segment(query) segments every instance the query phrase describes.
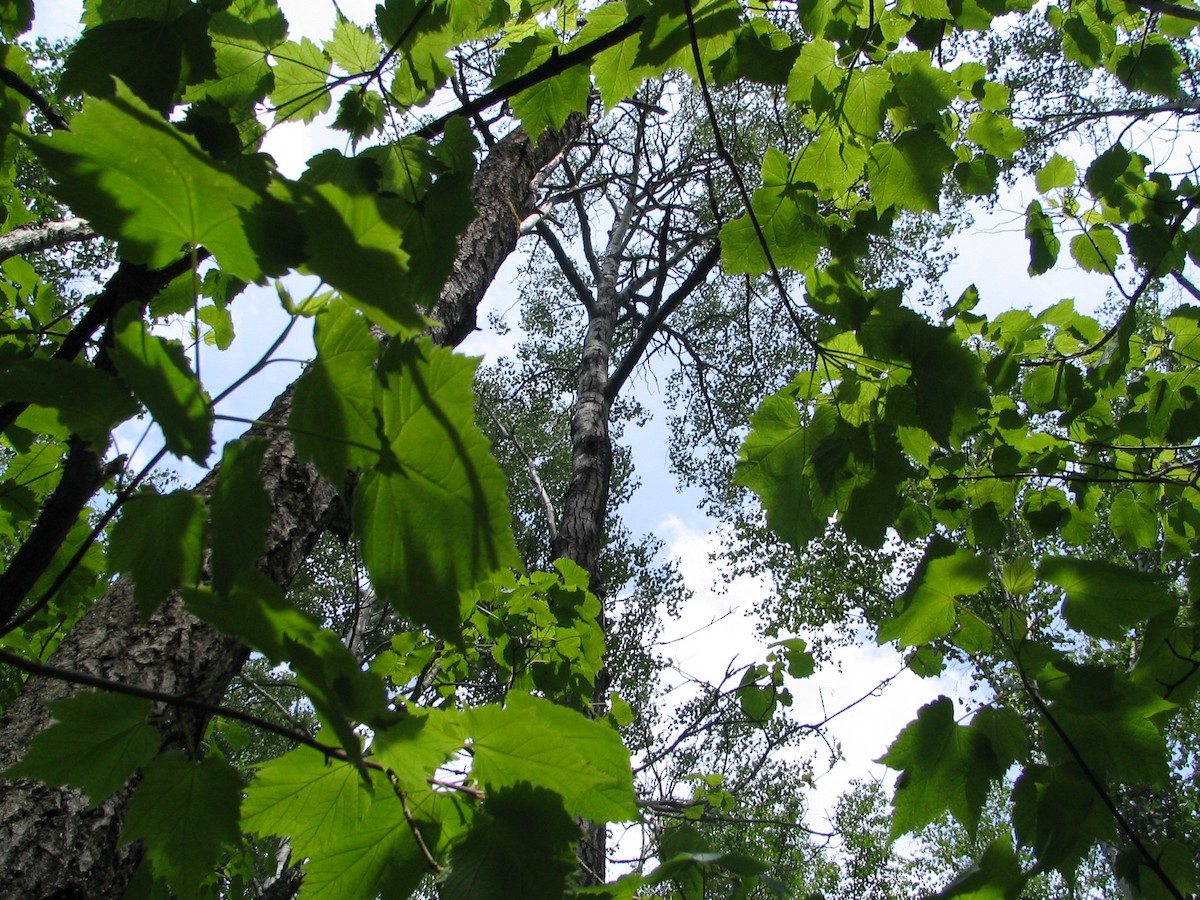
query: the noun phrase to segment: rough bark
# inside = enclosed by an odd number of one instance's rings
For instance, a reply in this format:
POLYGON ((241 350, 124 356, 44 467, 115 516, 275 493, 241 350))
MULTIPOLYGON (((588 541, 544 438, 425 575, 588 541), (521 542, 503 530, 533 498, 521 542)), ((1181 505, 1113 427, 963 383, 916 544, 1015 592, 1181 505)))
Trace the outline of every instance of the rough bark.
MULTIPOLYGON (((621 248, 633 209, 630 203, 623 218, 615 224, 598 271, 595 299, 587 304, 588 319, 578 370, 577 393, 571 424, 572 478, 564 497, 555 548, 556 555, 574 561, 589 573, 589 587, 601 600, 600 627, 607 633, 600 557, 607 519, 613 457, 610 429, 611 403, 608 388, 613 338, 619 305, 617 290, 621 248)), ((584 887, 605 883, 607 836, 605 824, 583 821, 585 835, 577 847, 584 887)), ((609 678, 604 668, 597 677, 590 714, 600 716, 606 703, 609 678)))
MULTIPOLYGON (((141 854, 138 847, 119 847, 121 824, 133 782, 92 811, 81 792, 16 780, 0 784, 0 898, 100 898, 121 896, 141 854)), ((191 616, 174 596, 142 624, 128 579, 120 579, 70 632, 50 660, 57 667, 82 671, 104 678, 217 702, 246 659, 246 648, 191 616)), ((434 313, 442 324, 433 336, 446 345, 456 344, 475 327, 475 309, 504 259, 516 245, 521 215, 533 207, 533 176, 577 135, 581 120, 576 116, 561 131, 544 134, 535 148, 519 132, 498 143, 480 168, 473 187, 480 215, 460 239, 456 268, 434 313)), ((314 543, 339 510, 336 489, 321 480, 312 466, 298 459, 286 430, 276 427, 285 424, 293 393, 288 387, 246 437, 267 436, 271 441, 262 466, 263 481, 275 504, 265 552, 259 568, 281 587, 289 585, 314 543)), ((76 689, 60 681, 32 677, 0 721, 0 769, 14 763, 50 722, 43 703, 68 696, 76 689)), ((206 723, 203 716, 167 710, 159 723, 164 748, 195 748, 206 723)), ((215 482, 215 469, 195 490, 206 496, 215 482)))
POLYGON ((20 226, 0 236, 0 262, 15 256, 59 246, 69 243, 90 239, 96 236, 87 221, 81 218, 75 217, 63 221, 31 224, 20 226))

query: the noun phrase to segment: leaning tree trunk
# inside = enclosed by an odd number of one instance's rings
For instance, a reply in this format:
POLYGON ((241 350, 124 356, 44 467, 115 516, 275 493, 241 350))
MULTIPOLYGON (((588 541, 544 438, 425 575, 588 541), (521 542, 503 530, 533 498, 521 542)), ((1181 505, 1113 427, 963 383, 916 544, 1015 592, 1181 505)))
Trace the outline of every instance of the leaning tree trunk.
MULTIPOLYGON (((118 838, 133 782, 91 811, 82 792, 16 780, 0 783, 0 898, 101 898, 121 896, 142 854, 139 846, 120 847, 118 838)), ((54 666, 170 693, 218 701, 247 658, 246 648, 191 616, 176 596, 171 598, 144 624, 134 603, 129 579, 122 578, 96 603, 64 639, 50 661, 54 666)), ((460 239, 456 266, 433 313, 443 325, 434 332, 435 341, 454 346, 474 329, 477 304, 519 238, 519 215, 534 209, 534 176, 576 136, 582 121, 577 115, 561 131, 545 133, 534 148, 520 131, 497 143, 481 166, 472 186, 479 215, 460 239)), ((285 425, 293 392, 289 387, 245 437, 267 436, 271 442, 262 465, 262 480, 275 505, 260 570, 282 588, 289 585, 315 542, 339 510, 336 490, 321 479, 310 464, 298 459, 287 431, 274 426, 285 425)), ((50 724, 44 703, 70 696, 77 688, 60 680, 31 676, 0 722, 0 770, 24 756, 30 742, 50 724)), ((164 749, 196 747, 206 724, 204 715, 167 709, 159 723, 164 749)), ((206 497, 215 482, 215 470, 195 490, 206 497)))

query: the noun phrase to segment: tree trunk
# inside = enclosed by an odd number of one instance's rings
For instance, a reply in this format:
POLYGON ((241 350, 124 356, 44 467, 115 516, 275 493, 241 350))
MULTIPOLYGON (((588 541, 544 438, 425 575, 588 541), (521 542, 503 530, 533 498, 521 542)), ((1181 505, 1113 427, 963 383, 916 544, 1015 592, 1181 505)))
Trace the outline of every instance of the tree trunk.
MULTIPOLYGON (((604 612, 605 594, 600 559, 606 525, 613 459, 610 425, 611 399, 608 392, 613 338, 618 310, 617 283, 621 249, 629 220, 628 215, 615 225, 600 267, 595 299, 588 305, 588 321, 579 364, 576 401, 571 422, 572 478, 563 501, 555 549, 556 555, 574 561, 589 573, 589 587, 601 600, 600 626, 607 635, 607 618, 604 612)), ((585 834, 577 849, 584 887, 605 883, 607 836, 605 824, 583 821, 585 834)), ((603 667, 597 677, 589 716, 604 715, 610 678, 603 667)))
MULTIPOLYGON (((138 847, 119 847, 119 833, 134 780, 93 811, 81 792, 14 779, 0 788, 0 898, 100 898, 121 896, 142 853, 138 847)), ((143 625, 127 578, 120 579, 74 628, 52 656, 52 664, 112 680, 217 701, 247 658, 247 649, 189 615, 177 597, 172 597, 143 625)), ((479 216, 461 236, 455 268, 433 313, 442 324, 434 332, 435 341, 454 346, 474 328, 477 305, 519 236, 520 216, 534 207, 533 177, 577 135, 583 119, 576 115, 561 130, 544 134, 534 148, 520 131, 497 143, 481 166, 473 185, 479 216)), ((286 589, 313 545, 339 510, 335 489, 320 479, 313 467, 297 458, 287 430, 255 425, 245 437, 267 436, 272 441, 263 461, 262 477, 275 505, 265 551, 258 567, 275 582, 286 589)), ((44 702, 70 696, 77 688, 57 680, 32 676, 0 722, 0 770, 24 756, 30 742, 50 724, 44 702)), ((207 721, 201 714, 170 710, 157 724, 163 736, 163 749, 196 747, 207 721)), ((262 418, 272 425, 285 425, 293 391, 289 387, 262 418)), ((196 487, 206 497, 215 483, 215 469, 196 487)))

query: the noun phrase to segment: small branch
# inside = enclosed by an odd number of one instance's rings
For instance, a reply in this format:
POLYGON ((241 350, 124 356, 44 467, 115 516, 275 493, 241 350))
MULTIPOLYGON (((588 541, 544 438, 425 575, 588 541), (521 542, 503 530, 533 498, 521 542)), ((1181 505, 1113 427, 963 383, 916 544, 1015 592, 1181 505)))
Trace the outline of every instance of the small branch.
POLYGON ((732 177, 767 263, 771 279, 800 338, 816 352, 822 352, 819 344, 808 331, 787 290, 781 273, 772 253, 761 222, 752 205, 752 198, 734 158, 725 143, 712 98, 699 45, 699 41, 692 0, 683 0, 693 59, 697 72, 698 82, 707 116, 712 127, 715 149, 732 177))
POLYGON ((39 110, 54 129, 59 130, 69 130, 69 125, 67 121, 49 102, 43 95, 14 72, 0 65, 0 82, 12 89, 28 100, 39 110))
MULTIPOLYGON (((259 728, 316 750, 328 758, 350 762, 349 755, 340 748, 325 744, 305 734, 238 710, 188 697, 122 683, 78 671, 65 669, 34 661, 0 648, 0 661, 31 674, 161 703, 174 707, 192 710, 239 721, 259 728)), ((362 765, 383 772, 384 766, 371 760, 363 760, 362 765)))
POLYGON ((418 825, 409 806, 406 793, 402 789, 394 772, 388 769, 387 776, 395 794, 400 802, 404 817, 429 870, 432 874, 437 875, 443 872, 442 868, 428 848, 418 825))
POLYGON ((1185 6, 1161 0, 1136 0, 1130 5, 1136 5, 1147 11, 1195 22, 1200 22, 1200 9, 1185 6))
POLYGON ((526 451, 523 446, 505 427, 488 404, 484 403, 483 406, 489 417, 505 439, 509 440, 524 460, 531 480, 539 497, 548 524, 551 546, 557 541, 557 530, 556 513, 551 499, 541 479, 536 463, 526 451))
MULTIPOLYGON (((263 686, 249 678, 241 677, 240 681, 264 699, 272 706, 299 732, 307 733, 288 709, 263 686)), ((288 686, 298 688, 297 684, 288 686)))
POLYGON ((598 54, 617 45, 637 34, 645 19, 645 15, 637 15, 618 26, 608 33, 565 53, 553 53, 547 61, 524 74, 498 87, 442 116, 415 132, 416 137, 430 139, 442 133, 449 121, 458 116, 472 116, 531 87, 538 85, 576 66, 590 61, 598 54))
POLYGON ((574 291, 579 301, 590 314, 594 303, 594 298, 575 265, 550 227, 540 220, 535 224, 534 228, 550 250, 564 276, 574 291))
POLYGON ((62 544, 79 519, 81 512, 94 494, 125 465, 123 456, 106 466, 90 444, 73 436, 69 443, 70 448, 64 462, 60 481, 44 504, 32 531, 13 556, 0 578, 0 629, 12 620, 26 596, 49 567, 62 544))
POLYGON ((1082 753, 1052 712, 1046 702, 1030 681, 1023 667, 1018 664, 1017 670, 1027 696, 1061 741, 1080 770, 1116 823, 1120 831, 1135 849, 1146 867, 1150 869, 1161 882, 1165 890, 1176 900, 1186 900, 1185 896, 1176 885, 1118 807, 1104 783, 1083 757, 1082 753))
POLYGON ((606 397, 611 402, 618 394, 623 385, 627 380, 659 328, 678 307, 705 279, 720 259, 720 243, 715 243, 681 284, 642 325, 632 347, 624 354, 620 363, 612 373, 605 388, 606 397))
POLYGON ((77 217, 61 221, 22 225, 0 236, 0 262, 16 256, 93 238, 97 236, 86 220, 77 217))

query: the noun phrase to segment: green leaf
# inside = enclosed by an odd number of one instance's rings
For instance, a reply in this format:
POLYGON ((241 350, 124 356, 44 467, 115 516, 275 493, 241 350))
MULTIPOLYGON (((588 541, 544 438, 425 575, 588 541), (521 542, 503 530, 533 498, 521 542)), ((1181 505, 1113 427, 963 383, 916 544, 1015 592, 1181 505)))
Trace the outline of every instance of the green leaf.
POLYGON ((213 78, 189 89, 184 98, 191 102, 207 97, 228 108, 249 106, 265 99, 274 82, 267 56, 287 38, 287 23, 274 0, 235 0, 225 8, 213 13, 209 23, 209 29, 214 55, 215 74, 213 78))
POLYGON ((178 751, 171 751, 157 757, 146 766, 142 780, 129 803, 122 832, 122 844, 142 839, 157 876, 164 878, 178 896, 186 899, 198 896, 201 884, 214 870, 224 848, 236 845, 240 838, 238 811, 242 795, 242 781, 236 770, 214 755, 193 762, 178 751))
POLYGON ((250 283, 270 274, 281 274, 287 267, 265 241, 256 218, 260 206, 258 194, 213 163, 194 140, 161 118, 119 83, 114 97, 107 100, 89 98, 72 121, 72 130, 30 140, 35 152, 59 185, 59 196, 103 235, 119 242, 121 257, 156 269, 169 265, 194 246, 205 246, 225 270, 250 283))
POLYGON ((1133 490, 1122 490, 1113 501, 1109 513, 1109 525, 1115 535, 1130 553, 1135 553, 1142 549, 1155 546, 1159 536, 1159 520, 1152 507, 1141 500, 1133 490))
POLYGON ((371 334, 369 322, 346 304, 333 303, 317 315, 314 338, 318 356, 297 382, 289 422, 298 452, 314 462, 320 472, 335 486, 343 487, 348 472, 371 465, 379 456, 369 448, 381 445, 377 430, 379 420, 375 405, 375 363, 380 354, 380 342, 371 334))
POLYGON ((293 856, 298 859, 317 856, 356 828, 366 815, 372 803, 372 797, 356 767, 348 763, 329 759, 309 747, 299 747, 260 766, 253 780, 247 788, 241 811, 241 825, 248 833, 262 837, 273 835, 289 838, 293 856))
POLYGON ((127 316, 118 325, 109 352, 120 375, 147 409, 162 430, 167 449, 177 456, 186 456, 203 466, 212 449, 213 410, 209 397, 192 371, 181 345, 150 333, 146 323, 138 316, 127 316))
MULTIPOLYGON (((544 131, 561 127, 571 113, 585 111, 591 87, 591 80, 586 67, 576 66, 519 93, 510 101, 514 112, 520 119, 531 140, 536 141, 544 131)), ((513 45, 506 50, 497 67, 494 84, 501 85, 548 62, 563 49, 552 32, 544 31, 536 35, 513 45)))
POLYGON ((762 234, 756 229, 749 213, 727 222, 721 229, 722 265, 728 274, 761 273, 770 270, 767 251, 775 265, 803 269, 815 263, 821 246, 823 228, 817 214, 815 198, 794 183, 793 163, 783 153, 769 147, 762 168, 762 186, 753 193, 751 206, 762 234))
POLYGON ((1118 258, 1121 252, 1121 246, 1118 238, 1111 228, 1105 225, 1096 225, 1091 227, 1083 234, 1077 235, 1071 240, 1070 247, 1071 255, 1085 271, 1111 274, 1115 272, 1118 258))
POLYGON ((778 701, 778 692, 772 684, 762 687, 757 684, 758 678, 766 674, 766 666, 750 666, 744 673, 736 693, 741 710, 750 722, 757 725, 765 725, 774 714, 778 701))
POLYGON ((1032 874, 1023 870, 1008 838, 1004 837, 996 840, 989 844, 981 857, 956 877, 934 900, 1019 900, 1032 874))
POLYGON ((310 161, 311 182, 298 186, 302 223, 309 236, 307 269, 343 293, 344 297, 392 334, 410 333, 424 327, 425 321, 407 295, 396 287, 407 283, 410 255, 403 248, 403 225, 408 207, 401 199, 385 195, 378 190, 378 168, 373 161, 362 157, 348 159, 330 150, 310 161))
POLYGON ((487 16, 483 9, 468 2, 429 5, 417 0, 387 0, 384 4, 376 6, 378 26, 385 45, 401 44, 401 36, 406 36, 404 49, 396 62, 396 73, 388 92, 393 102, 402 108, 425 105, 438 89, 444 85, 454 71, 450 52, 465 36, 479 28, 480 20, 487 16), (466 20, 475 12, 474 20, 457 29, 450 19, 461 17, 466 20))
POLYGON ((374 70, 383 54, 383 48, 370 29, 358 25, 348 19, 338 10, 332 39, 325 44, 325 50, 334 63, 351 75, 374 70))
POLYGON ((861 140, 874 141, 883 127, 886 99, 893 87, 891 75, 882 67, 853 68, 848 72, 842 109, 844 123, 849 132, 861 140))
POLYGON ((805 148, 797 159, 795 170, 795 180, 812 182, 820 190, 829 192, 835 196, 843 194, 863 179, 868 153, 856 145, 845 141, 836 130, 822 131, 817 138, 805 148))
POLYGON ((1036 176, 1037 187, 1040 193, 1047 194, 1052 190, 1058 188, 1070 188, 1075 186, 1078 176, 1074 162, 1057 153, 1055 153, 1038 172, 1036 176))
POLYGON ((63 785, 83 790, 88 796, 89 808, 94 808, 120 788, 138 768, 144 765, 157 754, 161 740, 159 733, 145 721, 153 706, 150 701, 119 694, 85 692, 71 698, 47 703, 54 723, 34 739, 24 757, 4 772, 4 776, 34 779, 52 786, 63 785))
POLYGON ((508 900, 513 897, 528 900, 558 900, 566 895, 568 879, 578 865, 572 848, 578 839, 579 827, 563 807, 562 798, 548 789, 519 784, 489 792, 465 839, 456 845, 451 856, 449 872, 440 885, 439 896, 445 900, 508 900))
POLYGON ((91 366, 50 359, 30 358, 6 363, 0 373, 0 400, 28 402, 52 410, 55 416, 67 430, 100 447, 107 447, 110 429, 116 424, 138 413, 137 403, 118 380, 105 372, 91 366))
MULTIPOLYGON (((397 898, 410 896, 428 870, 400 801, 381 778, 374 785, 374 799, 365 816, 356 824, 330 836, 329 842, 316 857, 305 863, 305 874, 300 896, 304 900, 367 900, 378 897, 397 898)), ((438 821, 429 822, 424 814, 439 807, 438 799, 430 794, 424 808, 417 806, 414 823, 428 846, 436 846, 439 833, 438 821)))
POLYGON ((1165 585, 1163 576, 1153 573, 1141 572, 1101 560, 1082 560, 1063 557, 1046 557, 1038 567, 1038 577, 1060 587, 1067 593, 1062 612, 1068 624, 1094 637, 1121 640, 1125 638, 1131 628, 1153 616, 1178 607, 1178 602, 1165 585))
POLYGON ((797 105, 810 106, 818 113, 833 111, 834 94, 842 83, 843 75, 837 59, 837 48, 832 42, 818 38, 805 42, 794 65, 788 81, 787 99, 797 105))
POLYGON ((211 329, 203 334, 203 339, 206 345, 214 345, 220 350, 227 350, 234 338, 233 319, 228 309, 215 305, 208 305, 200 308, 197 312, 197 319, 211 329))
POLYGON ((899 503, 899 487, 910 471, 902 449, 890 427, 873 423, 851 428, 840 423, 834 433, 823 439, 812 455, 812 468, 820 488, 836 506, 838 525, 845 534, 864 546, 879 547, 885 541, 888 529, 894 521, 899 503))
POLYGON ((355 492, 354 526, 362 541, 363 557, 378 595, 413 620, 427 625, 449 640, 459 638, 463 613, 459 594, 500 568, 520 566, 511 530, 505 479, 474 419, 473 377, 477 362, 422 341, 391 341, 381 365, 380 387, 376 399, 388 445, 387 454, 377 467, 365 473, 355 492))
POLYGON ((1012 761, 998 748, 984 730, 973 725, 961 726, 956 723, 953 701, 943 696, 920 709, 916 720, 907 725, 879 762, 902 772, 895 786, 892 837, 919 830, 948 811, 971 832, 975 830, 992 781, 1001 778, 1012 761))
MULTIPOLYGON (((652 66, 639 66, 636 62, 639 48, 637 37, 632 37, 597 55, 592 65, 592 73, 604 104, 605 111, 609 112, 619 103, 633 95, 644 80, 655 71, 652 66)), ((625 22, 627 15, 625 4, 619 1, 607 3, 587 13, 587 24, 571 44, 578 45, 595 39, 610 32, 625 22)))
POLYGON ((603 721, 591 720, 577 711, 525 694, 510 694, 507 708, 490 705, 464 711, 463 718, 474 755, 472 776, 489 790, 509 788, 525 782, 536 788, 546 788, 562 796, 567 812, 596 822, 629 821, 639 816, 634 795, 629 755, 617 732, 603 721))
POLYGON ((1095 790, 1075 765, 1054 767, 1031 765, 1025 767, 1013 790, 1014 809, 1012 818, 1015 834, 1022 845, 1032 849, 1040 865, 1057 869, 1065 874, 1074 872, 1078 863, 1089 853, 1093 839, 1115 840, 1115 824, 1107 809, 1103 807, 1095 790))
MULTIPOLYGON (((912 53, 901 52, 890 54, 884 66, 892 72, 897 95, 907 109, 909 116, 915 124, 939 124, 943 113, 958 93, 958 86, 950 74, 932 65, 931 57, 928 52, 912 53)), ((878 135, 871 135, 873 141, 878 135)))
POLYGON ((905 659, 906 667, 920 677, 925 678, 935 677, 941 674, 945 668, 945 654, 928 646, 922 646, 911 652, 905 659))
POLYGON ((1035 200, 1030 203, 1027 209, 1025 233, 1029 242, 1030 252, 1029 274, 1034 275, 1043 274, 1055 265, 1061 244, 1054 232, 1052 220, 1043 211, 1040 203, 1035 200))
POLYGON ((333 124, 334 129, 346 131, 350 134, 352 146, 383 128, 387 114, 387 110, 383 97, 375 91, 350 91, 345 93, 339 103, 338 112, 333 124))
POLYGON ((277 63, 273 70, 274 86, 269 96, 274 105, 275 121, 295 120, 309 122, 329 108, 331 100, 327 83, 331 66, 330 60, 321 48, 306 37, 299 43, 287 41, 272 49, 271 53, 277 63))
POLYGON ((5 3, 0 9, 0 33, 10 40, 14 39, 28 30, 32 25, 34 13, 34 7, 33 0, 14 0, 14 2, 5 3))
POLYGON ((165 115, 171 110, 181 85, 211 78, 216 74, 213 48, 208 38, 208 10, 188 4, 178 16, 163 15, 159 9, 144 17, 124 18, 101 22, 86 29, 67 58, 60 86, 61 93, 111 96, 114 78, 123 83, 152 108, 165 115))
POLYGON ((414 792, 427 787, 426 780, 434 775, 438 769, 462 750, 465 738, 456 712, 452 710, 417 710, 413 709, 399 722, 377 732, 372 748, 376 759, 393 773, 404 790, 414 792))
POLYGON ((868 171, 872 197, 881 208, 894 207, 902 210, 934 212, 939 211, 939 199, 944 177, 956 161, 954 153, 932 127, 926 126, 903 133, 896 141, 876 144, 872 150, 868 171))
POLYGON ((1037 685, 1070 746, 1066 746, 1057 729, 1046 736, 1046 753, 1051 762, 1073 765, 1077 753, 1095 775, 1103 779, 1111 778, 1155 785, 1164 783, 1168 774, 1167 750, 1160 724, 1175 705, 1134 682, 1126 672, 1103 666, 1077 664, 1067 660, 1057 660, 1035 673, 1037 685))
POLYGON ((267 527, 271 520, 273 505, 259 475, 259 468, 267 445, 265 440, 229 442, 225 447, 215 487, 209 501, 212 551, 210 559, 213 587, 219 593, 228 593, 240 573, 254 564, 264 550, 267 527))
POLYGON ((1150 32, 1137 41, 1119 45, 1114 52, 1112 70, 1123 83, 1133 89, 1172 99, 1176 98, 1180 91, 1180 79, 1187 66, 1171 43, 1161 35, 1150 32))
POLYGON ((736 477, 738 483, 753 490, 759 497, 766 512, 768 525, 775 533, 798 549, 826 530, 828 518, 835 511, 829 497, 822 492, 812 471, 811 457, 821 440, 832 432, 836 424, 835 414, 826 407, 820 407, 811 424, 804 426, 791 391, 785 390, 766 398, 751 419, 751 430, 742 446, 736 477))
POLYGON ((1192 364, 1200 362, 1200 308, 1191 304, 1175 308, 1162 324, 1171 334, 1170 348, 1186 362, 1192 364))
POLYGON ((950 327, 931 326, 924 318, 910 310, 898 308, 877 309, 860 330, 860 338, 868 352, 878 352, 881 357, 901 359, 908 364, 916 414, 929 435, 945 447, 960 445, 978 422, 980 407, 987 407, 988 397, 978 356, 970 351, 950 327))
POLYGON ((1000 571, 1000 577, 1001 585, 1006 592, 1014 596, 1022 596, 1031 592, 1035 585, 1035 573, 1032 565, 1027 558, 1021 557, 1016 559, 1005 562, 1000 571))
POLYGON ((966 138, 985 150, 1002 159, 1012 159, 1015 153, 1023 146, 1025 134, 1023 130, 1013 125, 1007 117, 984 111, 974 114, 966 133, 966 138))
POLYGON ((808 677, 814 673, 816 666, 815 659, 812 652, 808 650, 808 643, 804 640, 797 637, 776 642, 771 644, 772 648, 783 648, 775 652, 782 655, 787 662, 787 672, 790 677, 800 679, 808 677))
POLYGON ((132 576, 135 585, 134 596, 144 618, 148 616, 164 601, 171 590, 182 584, 195 582, 200 576, 206 521, 204 502, 192 492, 180 490, 167 495, 150 492, 139 493, 123 505, 120 517, 112 529, 109 545, 109 567, 111 573, 124 572, 132 576))
POLYGON ((990 567, 987 560, 953 544, 941 536, 934 536, 907 589, 900 599, 897 613, 885 620, 879 627, 878 639, 881 644, 896 639, 901 647, 917 646, 949 634, 956 621, 956 598, 979 592, 990 583, 990 567))

